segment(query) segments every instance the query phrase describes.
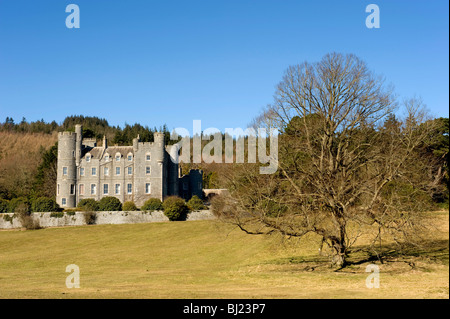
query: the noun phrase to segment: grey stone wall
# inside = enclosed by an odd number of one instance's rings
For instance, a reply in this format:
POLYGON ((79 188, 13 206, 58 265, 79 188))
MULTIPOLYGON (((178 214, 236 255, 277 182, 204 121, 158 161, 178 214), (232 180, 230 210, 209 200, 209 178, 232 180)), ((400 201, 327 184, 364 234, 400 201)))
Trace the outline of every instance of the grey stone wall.
MULTIPOLYGON (((104 211, 100 212, 96 212, 96 225, 107 224, 131 224, 140 223, 163 222, 167 222, 169 221, 162 211, 149 212, 141 211, 104 211)), ((51 217, 51 212, 47 212, 43 213, 31 213, 34 220, 38 221, 41 227, 50 227, 77 226, 86 225, 83 212, 77 212, 73 215, 69 215, 65 212, 63 217, 51 217)), ((16 216, 10 221, 3 218, 6 216, 12 217, 14 213, 5 213, 0 215, 0 229, 8 229, 21 228, 22 226, 16 216)), ((211 220, 216 218, 208 209, 203 211, 195 211, 188 214, 186 221, 203 220, 211 220)))

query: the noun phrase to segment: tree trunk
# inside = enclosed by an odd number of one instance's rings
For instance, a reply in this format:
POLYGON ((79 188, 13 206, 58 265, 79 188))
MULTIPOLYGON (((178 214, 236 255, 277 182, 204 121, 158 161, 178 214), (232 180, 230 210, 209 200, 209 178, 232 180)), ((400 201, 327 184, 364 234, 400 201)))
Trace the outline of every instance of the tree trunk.
POLYGON ((345 256, 344 254, 338 253, 336 252, 332 257, 331 263, 331 267, 333 268, 340 269, 344 267, 345 267, 346 263, 345 256))
POLYGON ((345 239, 342 237, 332 241, 333 253, 331 261, 331 267, 333 268, 340 269, 346 266, 346 252, 345 239))

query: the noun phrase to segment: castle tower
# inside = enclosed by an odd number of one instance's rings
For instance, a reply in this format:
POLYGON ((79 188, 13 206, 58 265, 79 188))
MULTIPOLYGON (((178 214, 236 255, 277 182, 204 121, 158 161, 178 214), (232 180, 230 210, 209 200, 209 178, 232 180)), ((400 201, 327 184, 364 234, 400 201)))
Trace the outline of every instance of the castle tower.
MULTIPOLYGON (((60 132, 58 135, 58 149, 57 172, 57 191, 56 202, 62 207, 76 207, 76 181, 77 167, 76 162, 81 154, 81 143, 78 145, 78 135, 82 135, 72 132, 60 132), (80 150, 79 156, 77 150, 80 150)), ((77 126, 76 129, 79 133, 81 126, 77 126)))

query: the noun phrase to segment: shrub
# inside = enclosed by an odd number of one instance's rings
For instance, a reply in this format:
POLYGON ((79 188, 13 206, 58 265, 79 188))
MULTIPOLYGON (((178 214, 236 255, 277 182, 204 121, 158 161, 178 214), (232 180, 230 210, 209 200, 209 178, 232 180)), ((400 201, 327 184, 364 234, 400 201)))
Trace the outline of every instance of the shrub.
POLYGON ((13 219, 17 217, 16 214, 8 215, 10 214, 5 214, 3 217, 4 220, 11 223, 11 224, 13 223, 13 219))
POLYGON ((170 196, 165 199, 163 203, 164 214, 168 217, 170 221, 173 221, 180 220, 184 219, 188 211, 188 207, 187 207, 185 202, 182 198, 175 196, 170 196))
POLYGON ((141 208, 141 210, 149 211, 162 210, 163 210, 163 204, 160 199, 156 198, 151 198, 147 200, 141 208))
POLYGON ((126 201, 123 205, 122 210, 125 211, 137 211, 138 209, 135 204, 134 202, 130 201, 126 201))
POLYGON ((34 212, 56 212, 61 210, 59 205, 58 205, 54 199, 46 197, 40 197, 33 200, 31 206, 31 211, 34 212))
POLYGON ((68 215, 75 215, 76 212, 80 210, 81 209, 73 208, 66 208, 62 211, 68 215))
POLYGON ((85 199, 80 200, 77 206, 79 208, 84 211, 98 211, 99 209, 99 204, 96 200, 89 198, 85 199))
POLYGON ((4 213, 8 212, 8 203, 9 203, 8 201, 4 199, 0 199, 0 213, 4 213))
POLYGON ((41 228, 38 221, 33 219, 29 210, 29 205, 28 205, 24 203, 20 203, 16 206, 15 211, 15 215, 17 215, 22 226, 28 230, 40 229, 41 228))
POLYGON ((16 212, 20 205, 20 209, 25 211, 29 213, 30 211, 30 206, 28 201, 27 198, 23 197, 18 197, 10 200, 8 204, 8 212, 12 212, 12 213, 16 212))
POLYGON ((57 218, 62 218, 64 216, 64 212, 52 212, 50 215, 50 217, 57 218))
POLYGON ((90 211, 86 211, 85 213, 84 211, 84 216, 85 222, 87 225, 91 225, 95 224, 97 216, 95 212, 90 211))
POLYGON ((122 209, 122 204, 118 198, 110 196, 106 196, 108 197, 103 197, 99 202, 99 210, 102 211, 121 211, 122 209))
POLYGON ((193 211, 203 210, 206 209, 206 206, 204 205, 202 200, 196 195, 194 195, 187 203, 188 208, 193 211))

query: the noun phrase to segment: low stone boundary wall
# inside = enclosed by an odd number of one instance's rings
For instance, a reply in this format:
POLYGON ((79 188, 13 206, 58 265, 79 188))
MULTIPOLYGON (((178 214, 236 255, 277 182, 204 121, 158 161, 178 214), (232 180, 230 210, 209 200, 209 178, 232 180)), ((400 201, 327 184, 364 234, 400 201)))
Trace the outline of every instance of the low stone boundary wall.
MULTIPOLYGON (((131 224, 140 223, 163 222, 169 221, 162 211, 147 212, 145 211, 101 211, 95 212, 96 216, 95 225, 108 224, 131 224)), ((50 227, 77 226, 86 225, 84 212, 77 212, 69 214, 68 212, 53 214, 49 212, 43 213, 32 213, 31 215, 34 220, 39 222, 40 227, 50 227)), ((0 229, 7 229, 22 228, 19 218, 12 213, 2 213, 0 216, 0 229)), ((209 220, 217 218, 208 210, 190 212, 187 216, 186 221, 203 220, 209 220)))

